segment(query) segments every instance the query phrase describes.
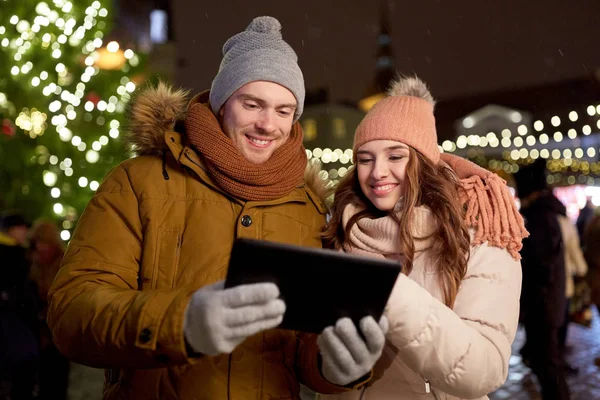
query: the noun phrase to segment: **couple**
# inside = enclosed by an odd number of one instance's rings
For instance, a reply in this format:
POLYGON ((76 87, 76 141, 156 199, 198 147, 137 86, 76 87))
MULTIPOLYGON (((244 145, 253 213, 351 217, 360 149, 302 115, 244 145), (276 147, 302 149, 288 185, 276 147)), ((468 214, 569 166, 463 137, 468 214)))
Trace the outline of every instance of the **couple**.
POLYGON ((337 188, 333 207, 329 210, 322 201, 322 184, 308 168, 299 122, 306 90, 295 52, 281 37, 281 24, 272 17, 258 17, 224 44, 222 63, 210 89, 185 102, 185 93, 161 85, 140 94, 132 107, 131 138, 139 157, 125 161, 110 172, 82 215, 52 289, 48 321, 59 349, 76 362, 106 369, 104 399, 299 399, 299 382, 331 398, 412 399, 484 398, 504 382, 518 318, 521 273, 519 252, 526 230, 501 179, 460 158, 440 154, 437 144, 433 99, 424 84, 416 78, 398 80, 388 96, 373 108, 358 127, 354 143, 355 168, 337 188), (276 329, 286 309, 274 284, 246 285, 223 289, 232 241, 244 237, 315 247, 326 245, 349 252, 402 260, 406 274, 399 277, 381 322, 365 317, 358 326, 344 318, 318 335, 276 329), (324 230, 327 212, 333 216, 324 230))

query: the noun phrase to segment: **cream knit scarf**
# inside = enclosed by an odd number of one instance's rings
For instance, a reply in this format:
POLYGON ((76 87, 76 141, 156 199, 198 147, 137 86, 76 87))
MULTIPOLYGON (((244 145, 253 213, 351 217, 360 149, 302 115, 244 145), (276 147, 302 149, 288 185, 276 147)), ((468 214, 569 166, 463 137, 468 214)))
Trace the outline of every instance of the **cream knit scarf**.
MULTIPOLYGON (((384 258, 388 258, 401 260, 404 255, 401 247, 399 227, 397 220, 390 215, 378 218, 362 218, 352 227, 344 247, 346 252, 384 258)), ((430 209, 424 206, 414 208, 411 230, 415 248, 415 257, 432 246, 433 239, 432 235, 436 229, 435 222, 430 209)), ((345 228, 351 217, 364 209, 363 207, 355 204, 350 204, 344 208, 342 217, 343 225, 345 228)), ((400 200, 393 211, 399 221, 402 217, 403 211, 403 204, 400 200)))

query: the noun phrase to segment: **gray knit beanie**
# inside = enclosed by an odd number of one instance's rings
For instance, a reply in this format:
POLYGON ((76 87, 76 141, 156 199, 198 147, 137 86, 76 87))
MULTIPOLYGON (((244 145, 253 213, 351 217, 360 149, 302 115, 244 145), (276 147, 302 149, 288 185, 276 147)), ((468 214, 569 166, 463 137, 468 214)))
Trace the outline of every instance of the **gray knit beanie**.
POLYGON ((254 19, 245 30, 229 38, 223 47, 223 57, 218 73, 212 83, 209 100, 213 112, 217 114, 223 105, 236 90, 248 83, 255 81, 269 81, 282 85, 291 91, 297 100, 297 107, 294 117, 294 122, 298 120, 303 111, 305 91, 303 75, 297 63, 298 58, 295 52, 282 38, 280 22, 275 18, 267 16, 262 16, 254 19))

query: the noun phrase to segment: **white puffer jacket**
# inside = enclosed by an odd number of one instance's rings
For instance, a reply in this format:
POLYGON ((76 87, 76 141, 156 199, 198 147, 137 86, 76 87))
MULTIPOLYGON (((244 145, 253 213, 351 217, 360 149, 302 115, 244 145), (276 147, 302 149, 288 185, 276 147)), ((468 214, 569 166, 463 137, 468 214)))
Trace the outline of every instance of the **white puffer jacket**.
POLYGON ((517 330, 522 273, 520 262, 513 259, 507 250, 484 244, 472 247, 468 270, 459 290, 453 310, 443 304, 437 273, 426 251, 414 259, 414 267, 409 276, 401 275, 397 281, 389 301, 386 314, 390 322, 387 346, 375 369, 376 380, 362 391, 353 392, 332 396, 321 396, 320 399, 357 400, 422 400, 488 399, 487 394, 499 388, 507 378, 511 347, 517 330))

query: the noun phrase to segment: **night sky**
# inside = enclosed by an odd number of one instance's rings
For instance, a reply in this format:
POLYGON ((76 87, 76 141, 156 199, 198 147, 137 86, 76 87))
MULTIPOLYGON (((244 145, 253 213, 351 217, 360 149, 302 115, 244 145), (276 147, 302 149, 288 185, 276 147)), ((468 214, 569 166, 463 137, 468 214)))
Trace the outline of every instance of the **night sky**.
MULTIPOLYGON (((446 99, 566 80, 593 74, 600 65, 600 0, 594 0, 540 0, 491 2, 476 0, 447 1, 435 0, 403 1, 390 1, 391 32, 398 72, 417 73, 429 84, 435 97, 446 99)), ((254 16, 270 15, 279 19, 283 26, 283 36, 298 53, 300 65, 304 72, 307 89, 329 86, 332 99, 356 101, 364 95, 374 75, 376 42, 379 26, 379 2, 343 0, 273 1, 229 0, 225 1, 172 0, 174 38, 177 44, 178 57, 177 82, 197 90, 208 88, 221 60, 221 48, 227 38, 245 28, 254 16)))

